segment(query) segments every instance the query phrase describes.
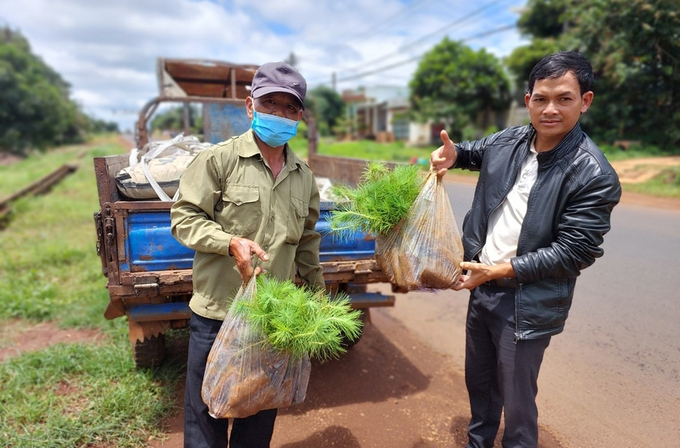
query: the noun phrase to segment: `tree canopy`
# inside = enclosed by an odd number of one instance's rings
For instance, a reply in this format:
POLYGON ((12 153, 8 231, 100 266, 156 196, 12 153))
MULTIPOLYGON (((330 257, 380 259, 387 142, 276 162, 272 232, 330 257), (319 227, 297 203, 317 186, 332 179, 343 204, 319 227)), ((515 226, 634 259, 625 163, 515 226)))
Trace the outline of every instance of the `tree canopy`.
POLYGON ((523 13, 518 20, 517 24, 522 34, 544 39, 557 37, 563 33, 568 28, 568 24, 566 15, 567 7, 567 0, 529 0, 523 13))
POLYGON ((451 124, 455 122, 453 138, 461 138, 456 132, 460 133, 464 127, 475 123, 482 116, 481 128, 489 127, 488 112, 507 110, 510 102, 510 84, 501 64, 497 58, 483 49, 476 51, 461 43, 444 38, 441 42, 423 56, 409 85, 411 92, 410 100, 412 111, 416 117, 424 121, 428 119, 445 122, 451 124))
POLYGON ((81 112, 76 104, 69 99, 69 84, 56 72, 32 52, 28 41, 18 32, 6 27, 0 29, 0 150, 20 153, 30 148, 43 149, 50 145, 81 141, 87 132, 104 124, 92 120, 81 112))
POLYGON ((588 122, 595 132, 609 141, 616 139, 642 140, 669 149, 680 145, 680 39, 680 11, 677 0, 599 0, 591 2, 583 2, 566 13, 573 26, 564 37, 565 46, 578 49, 589 57, 599 80, 596 84, 596 99, 599 94, 598 104, 588 122))
POLYGON ((583 128, 592 136, 611 143, 615 140, 638 140, 670 150, 680 145, 680 93, 677 87, 680 83, 680 11, 677 0, 530 0, 518 23, 522 32, 533 37, 531 45, 515 49, 505 62, 516 77, 518 84, 525 82, 532 67, 544 55, 559 50, 579 50, 590 59, 596 74, 594 105, 582 119, 583 128))
POLYGON ((329 135, 333 133, 336 126, 342 118, 345 111, 345 105, 340 94, 331 88, 323 85, 320 85, 310 91, 306 99, 306 107, 311 111, 320 134, 323 135, 329 135))
POLYGON ((558 45, 554 38, 534 38, 531 45, 525 46, 517 47, 505 61, 506 66, 514 74, 515 88, 518 99, 523 99, 525 93, 528 89, 527 83, 532 69, 545 55, 553 53, 559 50, 558 45))
MULTIPOLYGON (((152 130, 167 130, 179 132, 184 132, 184 106, 175 106, 169 108, 165 111, 156 114, 149 125, 152 130)), ((189 129, 192 134, 199 135, 203 135, 203 119, 200 111, 198 107, 192 104, 188 109, 189 129)))

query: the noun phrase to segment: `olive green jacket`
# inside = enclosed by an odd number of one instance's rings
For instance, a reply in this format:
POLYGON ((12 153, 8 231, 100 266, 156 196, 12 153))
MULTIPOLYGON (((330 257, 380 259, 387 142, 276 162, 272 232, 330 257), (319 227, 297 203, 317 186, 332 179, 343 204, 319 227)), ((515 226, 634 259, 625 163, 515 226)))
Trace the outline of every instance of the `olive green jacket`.
POLYGON ((233 236, 248 238, 258 243, 269 254, 269 261, 263 261, 254 256, 255 264, 276 278, 293 280, 296 273, 312 287, 323 287, 324 283, 319 260, 319 247, 320 235, 314 230, 320 211, 320 199, 315 179, 309 167, 285 145, 286 163, 278 177, 274 178, 254 139, 253 132, 249 131, 202 151, 192 162, 181 177, 178 199, 171 209, 172 234, 182 244, 196 251, 193 264, 193 295, 189 305, 193 312, 207 318, 221 320, 225 318, 228 307, 242 283, 234 258, 229 255, 229 242, 233 236))

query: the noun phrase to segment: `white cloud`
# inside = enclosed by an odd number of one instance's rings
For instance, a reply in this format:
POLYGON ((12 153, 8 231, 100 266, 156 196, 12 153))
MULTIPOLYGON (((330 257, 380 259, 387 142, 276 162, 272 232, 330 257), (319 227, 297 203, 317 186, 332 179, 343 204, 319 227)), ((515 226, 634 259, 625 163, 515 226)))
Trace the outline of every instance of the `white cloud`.
MULTIPOLYGON (((141 0, 8 0, 0 3, 0 22, 20 31, 28 38, 33 50, 72 85, 72 95, 86 111, 104 119, 116 119, 123 129, 131 129, 136 117, 132 112, 157 94, 155 65, 158 57, 209 59, 240 63, 259 63, 286 58, 292 50, 300 60, 299 68, 313 87, 321 82, 329 83, 333 72, 340 79, 380 68, 421 55, 447 35, 452 39, 462 39, 515 22, 517 15, 510 9, 523 5, 526 0, 500 0, 480 13, 455 25, 447 26, 480 8, 479 4, 463 0, 349 0, 343 1, 323 0, 141 0)), ((406 85, 418 62, 411 62, 386 71, 338 84, 339 89, 361 85, 384 84, 406 85)), ((515 30, 468 41, 472 48, 484 47, 498 56, 505 56, 516 46, 523 43, 515 30)))

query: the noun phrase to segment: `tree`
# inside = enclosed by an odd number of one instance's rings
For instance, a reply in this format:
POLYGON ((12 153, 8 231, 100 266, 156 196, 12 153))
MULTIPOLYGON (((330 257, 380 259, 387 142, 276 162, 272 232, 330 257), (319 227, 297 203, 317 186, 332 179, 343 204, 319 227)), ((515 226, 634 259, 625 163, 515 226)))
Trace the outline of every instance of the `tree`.
POLYGON ((544 39, 553 38, 557 38, 568 29, 568 23, 566 14, 567 10, 568 0, 529 0, 524 11, 520 17, 517 24, 520 31, 523 35, 544 39))
POLYGON ((7 27, 0 29, 0 149, 20 154, 27 148, 45 149, 48 145, 82 141, 88 125, 88 119, 81 113, 76 104, 69 99, 69 86, 62 77, 31 52, 29 42, 19 33, 7 27))
POLYGON ((108 132, 118 133, 120 132, 118 124, 115 122, 108 122, 104 120, 95 119, 91 119, 89 126, 92 132, 103 133, 110 133, 108 132))
POLYGON ((517 94, 517 99, 523 102, 523 98, 528 88, 527 82, 532 69, 544 56, 556 52, 559 48, 557 42, 552 38, 535 38, 530 45, 515 48, 511 54, 504 60, 505 64, 514 76, 515 89, 517 94))
POLYGON ((680 11, 676 0, 530 0, 518 23, 523 33, 534 36, 531 45, 515 49, 506 62, 518 81, 526 79, 532 67, 545 54, 560 50, 579 50, 591 60, 596 74, 595 103, 581 121, 584 128, 594 138, 611 143, 615 140, 639 140, 670 150, 680 145, 680 93, 677 87, 680 83, 680 11))
MULTIPOLYGON (((177 107, 172 107, 165 111, 156 115, 150 123, 150 128, 154 130, 170 130, 179 132, 183 132, 184 128, 184 106, 179 106, 177 107)), ((197 107, 193 105, 189 105, 189 128, 191 133, 196 134, 203 134, 203 122, 202 117, 197 107)))
POLYGON ((509 81, 499 61, 496 57, 482 49, 477 52, 461 43, 444 38, 440 43, 423 56, 409 85, 411 90, 410 100, 412 113, 422 121, 430 119, 454 125, 453 139, 460 139, 463 128, 475 124, 481 116, 481 129, 485 129, 490 125, 489 112, 505 111, 510 103, 509 81))
POLYGON ((345 105, 340 95, 333 89, 324 85, 320 85, 309 92, 306 104, 312 113, 318 130, 321 135, 328 135, 332 134, 334 129, 343 116, 345 109, 345 105))
POLYGON ((517 23, 519 29, 523 36, 533 37, 531 44, 515 48, 512 53, 503 61, 514 76, 516 97, 521 102, 527 89, 527 81, 533 67, 545 56, 559 50, 558 40, 568 27, 566 12, 568 0, 529 0, 517 23))
POLYGON ((642 140, 670 150, 680 145, 680 39, 680 11, 677 0, 598 0, 590 2, 581 2, 567 13, 568 19, 573 25, 564 38, 565 46, 578 49, 590 58, 599 80, 595 91, 598 104, 586 121, 592 128, 594 133, 610 141, 617 139, 642 140))

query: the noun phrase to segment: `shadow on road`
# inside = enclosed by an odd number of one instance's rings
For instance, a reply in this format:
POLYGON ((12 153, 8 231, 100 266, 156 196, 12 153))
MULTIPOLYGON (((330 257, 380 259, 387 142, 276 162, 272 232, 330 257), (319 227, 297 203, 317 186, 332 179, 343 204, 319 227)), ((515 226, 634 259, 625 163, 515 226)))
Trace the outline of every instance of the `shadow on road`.
POLYGON ((369 323, 365 328, 361 341, 338 359, 325 362, 313 362, 312 371, 305 402, 301 405, 281 410, 279 414, 303 414, 317 409, 330 408, 351 404, 385 401, 389 399, 400 398, 427 389, 431 380, 415 366, 375 326, 369 323))
POLYGON ((359 441, 354 437, 349 429, 343 427, 331 426, 322 431, 316 432, 304 440, 287 444, 281 445, 281 448, 315 448, 327 446, 336 446, 346 448, 361 448, 359 441))

